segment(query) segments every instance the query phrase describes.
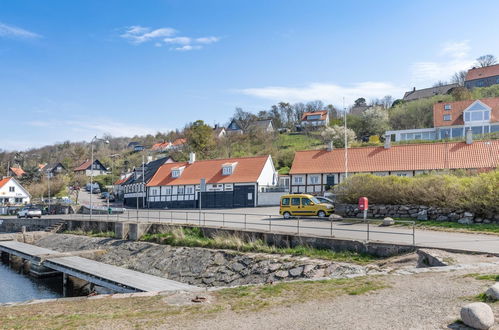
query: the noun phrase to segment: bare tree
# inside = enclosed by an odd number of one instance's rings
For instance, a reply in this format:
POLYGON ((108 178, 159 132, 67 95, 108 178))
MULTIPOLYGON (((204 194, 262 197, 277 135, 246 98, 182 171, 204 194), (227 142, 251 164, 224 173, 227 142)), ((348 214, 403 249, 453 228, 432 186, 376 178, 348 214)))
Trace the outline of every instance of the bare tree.
POLYGON ((448 82, 440 80, 438 82, 434 83, 433 87, 440 87, 448 84, 448 82))
POLYGON ((393 97, 390 95, 385 95, 381 100, 382 105, 384 109, 388 109, 392 106, 393 102, 393 97))
POLYGON ((459 85, 460 86, 464 86, 465 76, 466 78, 467 71, 463 70, 464 71, 459 71, 455 73, 454 74, 451 78, 451 82, 459 85))
POLYGON ((493 55, 489 54, 478 57, 476 60, 476 65, 480 67, 487 67, 493 65, 497 63, 497 58, 493 55))

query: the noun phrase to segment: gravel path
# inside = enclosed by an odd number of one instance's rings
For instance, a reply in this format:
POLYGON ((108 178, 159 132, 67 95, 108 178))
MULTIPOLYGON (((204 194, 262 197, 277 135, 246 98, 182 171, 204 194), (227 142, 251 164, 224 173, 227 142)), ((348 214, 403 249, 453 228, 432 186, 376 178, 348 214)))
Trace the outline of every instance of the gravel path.
MULTIPOLYGON (((365 295, 336 297, 328 301, 313 301, 302 304, 297 304, 248 313, 225 312, 217 315, 212 318, 199 320, 195 318, 189 321, 175 324, 174 328, 183 329, 288 329, 445 329, 459 317, 460 307, 469 302, 466 297, 474 296, 484 291, 490 286, 490 282, 476 280, 469 277, 463 277, 466 271, 442 273, 426 273, 404 276, 394 276, 384 277, 391 287, 365 295)), ((497 319, 499 319, 499 303, 491 304, 497 319)), ((488 269, 487 273, 493 271, 497 273, 499 269, 488 269)), ((499 329, 499 325, 495 325, 494 329, 499 329)), ((172 328, 172 323, 167 327, 172 328)))

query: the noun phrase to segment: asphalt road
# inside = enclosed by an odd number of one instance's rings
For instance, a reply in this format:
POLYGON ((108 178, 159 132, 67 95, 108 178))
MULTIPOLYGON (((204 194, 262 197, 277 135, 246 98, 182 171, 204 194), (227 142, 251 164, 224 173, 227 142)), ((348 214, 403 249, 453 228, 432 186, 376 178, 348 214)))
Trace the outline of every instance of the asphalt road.
MULTIPOLYGON (((221 227, 276 232, 333 237, 345 239, 365 240, 402 244, 413 244, 413 230, 411 226, 399 226, 381 227, 377 225, 357 222, 332 222, 327 219, 305 218, 285 220, 278 213, 278 207, 208 210, 199 212, 199 210, 127 210, 123 215, 93 215, 93 220, 105 220, 112 219, 121 221, 140 222, 149 222, 179 224, 189 223, 214 227, 221 227)), ((494 253, 499 254, 499 236, 495 235, 474 234, 414 229, 415 244, 419 246, 494 253)), ((70 217, 80 216, 82 215, 71 215, 70 217)), ((85 218, 90 218, 87 214, 85 218)))

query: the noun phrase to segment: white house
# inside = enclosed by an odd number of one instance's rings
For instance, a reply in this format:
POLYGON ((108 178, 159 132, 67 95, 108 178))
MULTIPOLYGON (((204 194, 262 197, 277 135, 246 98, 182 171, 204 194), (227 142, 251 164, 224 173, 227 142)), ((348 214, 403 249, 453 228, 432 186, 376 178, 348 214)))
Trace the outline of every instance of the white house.
POLYGON ((194 208, 199 207, 200 186, 201 180, 205 179, 206 187, 201 196, 201 204, 203 208, 218 208, 251 207, 259 205, 258 200, 259 193, 269 187, 277 186, 278 176, 273 164, 271 156, 264 156, 196 161, 195 156, 191 154, 190 161, 171 163, 162 165, 147 185, 147 201, 151 208, 194 208))
POLYGON ((329 124, 329 111, 325 110, 320 110, 322 111, 306 112, 302 115, 301 122, 301 126, 304 127, 321 127, 328 126, 329 124))
POLYGON ((0 180, 0 205, 19 205, 26 204, 30 203, 31 196, 27 190, 15 179, 11 177, 7 177, 0 180))
POLYGON ((87 176, 96 176, 108 174, 107 168, 98 160, 96 159, 93 163, 89 160, 87 160, 79 166, 78 167, 74 169, 74 172, 78 174, 83 174, 87 176))
POLYGON ((347 167, 345 167, 345 149, 299 151, 295 153, 295 157, 290 172, 291 179, 290 186, 290 193, 303 193, 322 194, 333 186, 344 181, 346 171, 350 175, 361 173, 369 173, 381 176, 391 175, 404 176, 413 176, 433 171, 455 170, 460 169, 484 171, 493 169, 499 166, 499 140, 473 142, 470 134, 467 138, 467 142, 437 143, 413 144, 391 146, 390 139, 385 142, 385 146, 371 147, 349 148, 347 167))

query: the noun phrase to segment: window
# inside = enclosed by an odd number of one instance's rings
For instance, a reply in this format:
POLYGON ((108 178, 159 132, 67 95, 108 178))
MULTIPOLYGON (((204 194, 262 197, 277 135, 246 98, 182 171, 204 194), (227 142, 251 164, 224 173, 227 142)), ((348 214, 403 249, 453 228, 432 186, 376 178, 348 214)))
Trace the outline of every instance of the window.
POLYGON ((283 198, 281 202, 281 205, 284 206, 289 206, 290 202, 290 199, 288 198, 283 198))
POLYGON ((166 189, 166 195, 171 195, 172 193, 172 188, 169 186, 167 186, 166 189))
POLYGON ((458 137, 462 137, 463 135, 463 128, 459 127, 460 128, 452 128, 452 136, 453 138, 458 137))
POLYGON ((295 176, 297 177, 294 177, 294 182, 297 184, 301 184, 303 181, 303 177, 299 176, 295 176))
POLYGON ((310 199, 306 198, 302 198, 301 201, 303 206, 307 206, 311 204, 313 202, 310 199))
POLYGON ((22 203, 23 198, 15 198, 15 203, 22 203))
POLYGON ((308 117, 307 115, 307 120, 312 121, 320 120, 321 116, 322 115, 309 115, 308 117))
POLYGON ((184 193, 184 186, 179 186, 178 189, 178 193, 179 195, 183 195, 184 193))
POLYGON ((9 187, 9 192, 15 192, 15 187, 13 186, 11 187, 9 187))
POLYGON ((452 105, 450 104, 445 104, 444 109, 447 110, 451 110, 452 109, 452 105))
POLYGON ((319 176, 311 176, 310 179, 311 183, 314 184, 318 184, 319 182, 319 176))
POLYGON ((291 201, 291 205, 295 206, 299 206, 300 204, 300 198, 292 198, 291 201))
POLYGON ((231 175, 232 173, 232 166, 224 166, 222 172, 223 175, 231 175))
POLYGON ((186 186, 185 193, 188 194, 193 194, 194 192, 194 190, 192 186, 188 186, 187 188, 186 186))
POLYGON ((443 120, 446 121, 451 121, 451 115, 449 114, 447 114, 443 116, 443 120))
POLYGON ((172 170, 172 177, 174 178, 178 178, 180 175, 180 171, 179 169, 176 169, 172 170))

